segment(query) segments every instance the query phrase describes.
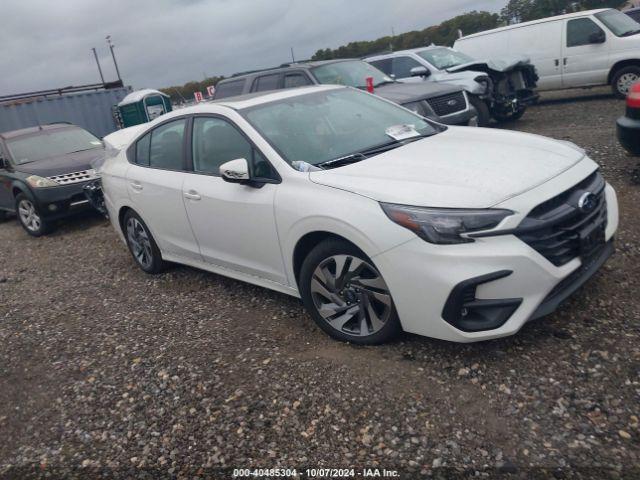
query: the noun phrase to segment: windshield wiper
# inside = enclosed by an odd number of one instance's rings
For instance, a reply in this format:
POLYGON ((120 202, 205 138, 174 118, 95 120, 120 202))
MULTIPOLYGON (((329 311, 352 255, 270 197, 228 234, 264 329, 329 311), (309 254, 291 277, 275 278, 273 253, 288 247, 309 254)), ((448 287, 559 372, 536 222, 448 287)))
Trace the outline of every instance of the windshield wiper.
POLYGON ((342 166, 348 164, 355 163, 373 156, 404 145, 413 141, 428 137, 434 134, 421 134, 406 139, 398 140, 394 140, 371 148, 363 151, 350 154, 320 163, 315 166, 321 167, 321 168, 342 166))
POLYGON ((631 30, 623 33, 619 36, 624 37, 625 37, 640 33, 640 29, 634 29, 636 30, 631 30))
POLYGON ((393 84, 398 82, 391 80, 386 80, 381 82, 380 82, 374 85, 374 88, 377 87, 389 84, 393 84))

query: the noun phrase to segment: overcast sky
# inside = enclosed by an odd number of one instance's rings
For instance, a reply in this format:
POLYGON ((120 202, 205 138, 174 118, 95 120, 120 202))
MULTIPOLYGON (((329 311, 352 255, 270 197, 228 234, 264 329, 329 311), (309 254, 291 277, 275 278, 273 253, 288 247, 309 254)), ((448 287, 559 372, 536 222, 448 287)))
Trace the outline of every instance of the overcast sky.
POLYGON ((2 0, 0 31, 0 95, 73 85, 100 82, 91 48, 96 46, 106 80, 117 78, 105 40, 106 35, 112 36, 121 73, 125 83, 137 88, 170 86, 213 75, 227 75, 237 71, 274 66, 289 60, 292 45, 297 59, 309 58, 319 48, 336 47, 354 40, 370 40, 390 33, 392 25, 396 33, 424 28, 470 10, 499 11, 507 0, 56 0, 2 0))

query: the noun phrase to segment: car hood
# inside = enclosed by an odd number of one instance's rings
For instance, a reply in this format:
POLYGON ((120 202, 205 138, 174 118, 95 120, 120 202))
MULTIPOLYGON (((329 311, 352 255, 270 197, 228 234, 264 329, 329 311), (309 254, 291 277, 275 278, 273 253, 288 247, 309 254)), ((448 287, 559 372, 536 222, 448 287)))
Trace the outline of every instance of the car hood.
POLYGON ((49 158, 16 166, 16 170, 24 173, 46 177, 82 171, 92 168, 92 162, 101 159, 104 155, 104 151, 101 147, 93 149, 49 158))
POLYGON ((486 72, 487 70, 494 70, 500 72, 504 72, 512 70, 519 66, 531 64, 528 56, 514 55, 512 56, 506 56, 498 59, 478 60, 459 65, 446 69, 447 72, 458 72, 468 70, 475 70, 479 72, 486 72))
POLYGON ((409 205, 454 208, 487 208, 532 189, 562 173, 580 161, 584 156, 584 151, 572 144, 536 135, 481 128, 449 127, 446 131, 408 144, 353 164, 329 170, 310 172, 310 180, 316 183, 356 193, 378 201, 409 205))
POLYGON ((399 104, 403 104, 450 94, 461 90, 459 86, 445 85, 430 82, 408 83, 396 82, 380 86, 375 88, 375 94, 399 104))

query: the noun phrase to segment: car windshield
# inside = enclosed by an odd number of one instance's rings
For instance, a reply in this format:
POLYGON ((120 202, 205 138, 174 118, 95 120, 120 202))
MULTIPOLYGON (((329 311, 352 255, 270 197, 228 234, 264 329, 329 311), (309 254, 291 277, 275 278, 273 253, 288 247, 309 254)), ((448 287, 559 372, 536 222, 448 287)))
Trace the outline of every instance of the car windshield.
POLYGON ((354 60, 326 64, 313 68, 312 72, 320 84, 338 84, 362 89, 366 88, 366 81, 367 77, 372 77, 374 86, 378 86, 387 83, 394 82, 391 78, 387 76, 381 71, 364 61, 354 60))
POLYGON ((609 10, 595 14, 595 15, 614 35, 621 37, 633 35, 640 33, 640 24, 627 15, 617 10, 609 10))
POLYGON ((75 127, 50 130, 43 130, 37 133, 13 139, 7 140, 7 145, 12 157, 17 164, 23 164, 44 159, 81 151, 99 148, 102 148, 102 142, 97 138, 85 130, 75 127))
POLYGON ((418 55, 424 59, 436 68, 442 70, 464 64, 475 61, 474 59, 462 53, 449 48, 441 47, 436 48, 432 48, 415 52, 418 55))
POLYGON ((312 165, 317 165, 395 142, 402 145, 390 135, 390 127, 410 126, 415 135, 426 136, 437 133, 442 130, 424 119, 403 108, 367 93, 352 89, 339 89, 312 93, 288 98, 244 109, 240 112, 280 154, 288 163, 305 162, 312 165))

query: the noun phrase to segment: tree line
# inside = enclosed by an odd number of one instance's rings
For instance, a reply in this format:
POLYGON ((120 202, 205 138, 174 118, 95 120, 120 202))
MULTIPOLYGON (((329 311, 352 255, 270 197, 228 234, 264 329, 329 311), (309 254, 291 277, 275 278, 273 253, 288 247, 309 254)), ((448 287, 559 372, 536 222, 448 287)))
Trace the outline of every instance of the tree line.
MULTIPOLYGON (((460 15, 436 25, 421 30, 411 31, 392 36, 384 36, 372 41, 355 41, 334 49, 327 48, 317 50, 310 60, 325 60, 341 58, 357 58, 386 51, 414 48, 433 44, 451 46, 458 37, 459 31, 467 35, 509 24, 517 23, 572 12, 597 8, 620 8, 626 4, 628 0, 510 0, 499 14, 482 11, 473 11, 460 15)), ((201 81, 192 81, 180 86, 174 86, 160 89, 169 95, 174 103, 194 100, 194 92, 199 91, 206 95, 206 86, 216 85, 224 76, 214 76, 201 81)))

